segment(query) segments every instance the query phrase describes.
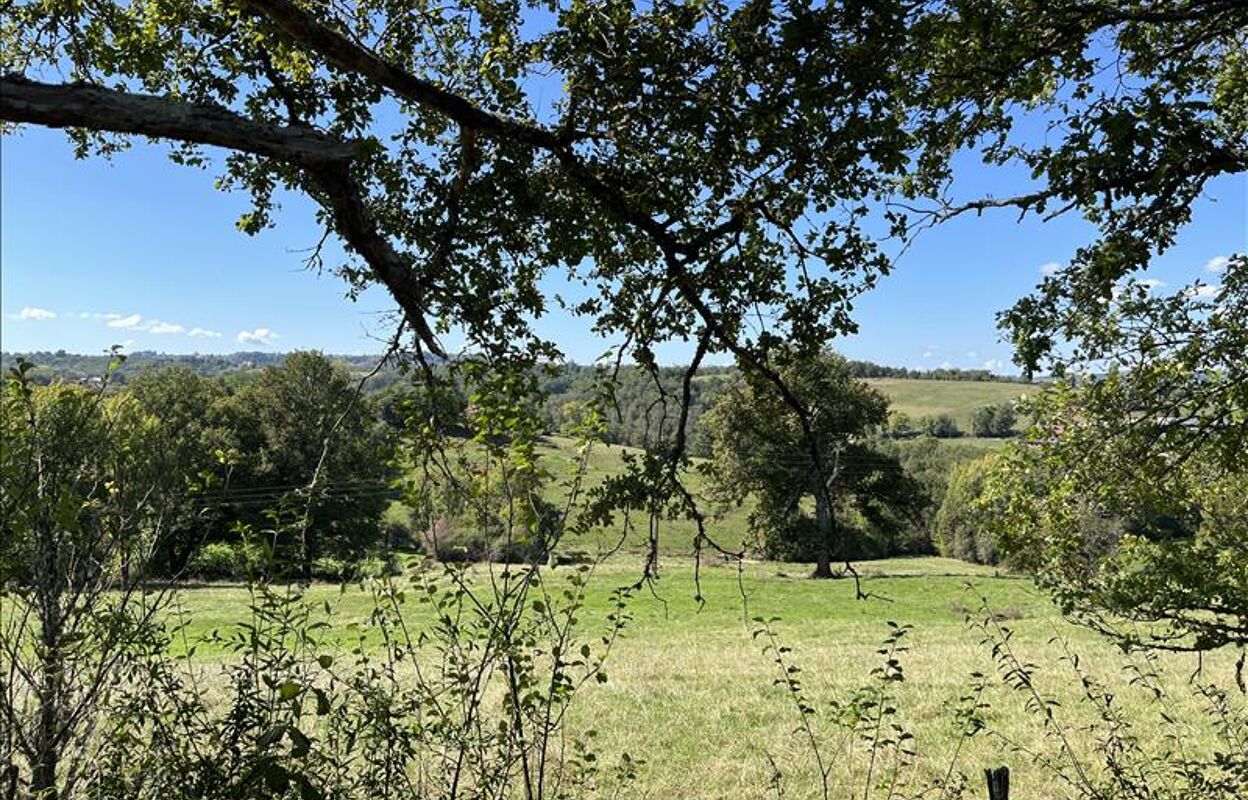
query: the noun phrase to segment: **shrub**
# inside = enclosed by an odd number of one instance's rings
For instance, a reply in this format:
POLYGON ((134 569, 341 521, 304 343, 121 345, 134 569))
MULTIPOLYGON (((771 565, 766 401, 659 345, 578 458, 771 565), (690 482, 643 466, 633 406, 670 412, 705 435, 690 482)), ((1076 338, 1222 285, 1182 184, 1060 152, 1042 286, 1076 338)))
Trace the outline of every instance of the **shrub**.
POLYGON ((1012 404, 1008 402, 996 405, 981 407, 975 410, 972 419, 972 435, 979 437, 1004 438, 1013 436, 1015 432, 1014 427, 1017 420, 1017 415, 1012 404))
POLYGON ((953 417, 947 414, 925 417, 920 420, 920 428, 925 435, 937 438, 956 438, 961 436, 962 432, 953 417))
POLYGON ((212 542, 202 546, 189 561, 188 568, 191 575, 203 580, 243 580, 263 572, 265 558, 262 551, 258 546, 244 542, 231 543, 223 542, 212 542))
POLYGON ((533 512, 527 522, 513 524, 510 536, 505 522, 497 515, 466 513, 439 519, 421 535, 423 552, 441 562, 456 563, 487 561, 502 563, 538 563, 547 560, 561 519, 558 509, 546 501, 534 498, 531 507, 533 512))
POLYGON ((435 521, 422 535, 422 549, 425 554, 443 563, 466 563, 486 560, 488 549, 488 538, 479 530, 470 529, 466 526, 456 525, 453 520, 444 518, 435 521))
POLYGON ((383 539, 380 546, 387 550, 407 550, 420 549, 423 543, 420 528, 413 511, 406 506, 394 504, 386 512, 382 525, 383 539))
POLYGON ((983 503, 984 492, 994 457, 990 455, 954 468, 943 500, 934 519, 934 537, 938 550, 942 555, 976 563, 997 564, 999 557, 994 527, 991 523, 994 512, 983 503))
POLYGON ((918 435, 919 431, 915 426, 914 422, 908 414, 898 411, 892 411, 889 415, 887 427, 889 435, 894 438, 911 438, 918 435))
POLYGON ((372 555, 351 565, 351 569, 354 578, 371 578, 378 579, 393 576, 401 575, 403 571, 403 565, 399 557, 392 552, 372 555))
POLYGON ((349 562, 330 556, 323 556, 313 561, 311 574, 314 578, 332 582, 339 582, 349 579, 353 573, 353 565, 349 562))

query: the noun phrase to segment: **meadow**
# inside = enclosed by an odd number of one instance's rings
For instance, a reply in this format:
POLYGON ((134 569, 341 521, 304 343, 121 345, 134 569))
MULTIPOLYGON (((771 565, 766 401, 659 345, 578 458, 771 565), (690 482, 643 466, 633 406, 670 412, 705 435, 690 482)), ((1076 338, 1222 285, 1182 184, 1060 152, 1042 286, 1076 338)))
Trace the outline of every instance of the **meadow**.
MULTIPOLYGON (((705 459, 694 458, 683 479, 707 519, 707 531, 719 546, 735 551, 752 543, 748 518, 751 505, 725 505, 716 501, 706 476, 698 469, 705 459)), ((575 441, 565 437, 550 435, 539 441, 538 454, 549 478, 547 498, 562 507, 581 466, 575 441)), ((626 457, 642 453, 639 449, 620 445, 596 444, 585 461, 580 485, 586 489, 624 471, 626 457)), ((643 536, 630 536, 621 543, 617 529, 596 529, 580 539, 564 541, 562 549, 580 552, 592 557, 617 547, 625 552, 639 553, 649 547, 643 536)), ((693 544, 697 531, 696 523, 687 519, 666 519, 660 522, 659 550, 667 556, 693 556, 693 544)), ((936 441, 951 463, 969 460, 1004 447, 1009 439, 961 437, 936 441)), ((387 513, 388 519, 410 525, 416 524, 403 504, 395 499, 387 513)), ((929 383, 952 384, 948 381, 930 381, 929 383)), ((634 520, 635 524, 644 525, 644 520, 634 520)), ((911 445, 913 441, 902 442, 903 447, 911 445)), ((981 387, 995 384, 977 383, 981 387)), ((934 398, 931 403, 944 402, 934 398)))
MULTIPOLYGON (((1085 698, 1084 676, 1094 676, 1114 698, 1113 707, 1150 753, 1163 754, 1180 739, 1188 755, 1208 755, 1217 745, 1212 719, 1189 682, 1193 677, 1230 686, 1234 670, 1232 654, 1159 656, 1153 663, 1169 696, 1160 701, 1133 679, 1144 657, 1124 654, 1093 632, 1069 623, 1027 576, 935 556, 856 563, 867 599, 857 599, 853 580, 812 581, 809 565, 750 561, 740 564, 706 552, 696 582, 692 549, 696 527, 688 520, 663 520, 660 526, 660 579, 635 595, 630 604, 631 623, 609 658, 606 683, 585 686, 571 710, 569 735, 595 730, 595 750, 605 766, 627 754, 640 767, 620 798, 747 798, 820 796, 818 772, 792 696, 775 681, 781 676, 758 635, 758 618, 770 619, 779 642, 792 649, 785 663, 798 666, 806 698, 816 710, 810 722, 830 772, 834 797, 882 796, 863 789, 870 749, 842 727, 845 704, 872 681, 871 671, 885 660, 880 647, 894 625, 909 626, 899 659, 905 680, 890 683, 900 724, 916 738, 914 768, 905 773, 912 788, 946 775, 951 768, 969 774, 969 797, 985 797, 980 771, 988 766, 1009 765, 1018 797, 1047 800, 1072 796, 1070 788, 1046 760, 1069 764, 1072 752, 1093 777, 1104 762, 1105 711, 1085 698), (1019 662, 1034 665, 1037 687, 1060 724, 1046 731, 1041 714, 1027 710, 1029 696, 1007 685, 978 624, 993 613, 1019 662), (987 676, 983 694, 985 730, 963 738, 955 709, 976 685, 976 675, 987 676)), ((1035 387, 1018 384, 876 379, 898 409, 914 416, 948 413, 967 426, 972 408, 1015 398, 1035 387)), ((182 593, 187 641, 214 670, 228 665, 230 657, 212 637, 246 619, 249 593, 243 586, 205 585, 182 593)), ((371 595, 360 586, 312 585, 304 597, 328 624, 322 640, 337 656, 359 646, 376 647, 365 622, 372 608, 371 595)), ((594 570, 580 619, 582 639, 593 642, 608 626, 612 589, 637 581, 643 570, 644 538, 638 531, 594 570)), ((709 532, 726 549, 749 544, 748 507, 715 507, 695 462, 685 481, 709 515, 709 532)), ((550 478, 549 499, 562 502, 577 471, 576 446, 568 439, 551 435, 538 448, 550 478)), ((590 487, 621 471, 632 448, 599 445, 586 461, 583 484, 590 487)), ((561 542, 561 551, 596 558, 619 545, 617 531, 604 529, 561 542)), ((939 443, 958 457, 971 457, 1003 445, 1003 440, 966 437, 939 443)), ((427 608, 413 604, 404 611, 414 631, 430 623, 427 608)), ((475 566, 474 573, 505 567, 475 566)), ((391 517, 406 513, 396 502, 391 517)))
MULTIPOLYGON (((664 557, 654 590, 639 591, 629 605, 632 621, 607 662, 608 682, 588 684, 574 702, 569 731, 597 730, 596 751, 605 766, 627 753, 641 766, 620 797, 705 799, 773 797, 777 770, 786 797, 818 797, 819 780, 790 695, 776 684, 777 669, 755 635, 758 617, 769 618, 792 663, 800 666, 805 693, 816 710, 811 722, 832 768, 833 797, 883 796, 860 786, 869 756, 863 744, 837 727, 831 701, 845 700, 871 681, 870 670, 884 660, 878 651, 892 623, 914 626, 903 638, 908 650, 899 656, 906 680, 890 684, 901 723, 914 735, 917 757, 909 778, 913 787, 954 767, 971 774, 969 797, 984 797, 980 770, 1002 764, 1013 768, 1016 796, 1036 800, 1070 796, 1064 783, 1041 764, 1043 758, 1063 758, 1061 741, 1045 734, 1039 715, 1025 711, 1025 697, 1002 683, 982 635, 966 619, 976 617, 983 598, 1011 634, 1010 645, 1020 660, 1035 665, 1037 688, 1052 701, 1072 751, 1091 765, 1097 764, 1098 712, 1081 698, 1081 680, 1068 661, 1070 652, 1114 694, 1114 705, 1146 747, 1160 753, 1169 736, 1179 735, 1188 755, 1213 748, 1212 723, 1186 685, 1198 666, 1203 680, 1231 683, 1232 654, 1160 657, 1158 664, 1171 697, 1159 702, 1132 681, 1128 665, 1142 660, 1124 655, 1090 632, 1069 624, 1027 578, 941 558, 896 559, 856 564, 869 599, 856 599, 852 580, 809 580, 809 565, 756 562, 704 564, 701 573, 702 604, 696 603, 693 564, 686 558, 664 557), (951 709, 970 691, 976 671, 990 677, 982 696, 988 729, 963 742, 951 709), (1163 724, 1163 711, 1177 721, 1163 724)), ((187 642, 198 642, 195 658, 210 670, 223 668, 232 657, 211 642, 212 631, 227 631, 247 616, 248 592, 244 587, 220 585, 184 590, 180 603, 188 621, 187 642)), ((331 610, 324 647, 337 654, 353 648, 372 602, 361 586, 312 585, 304 596, 314 607, 331 610)), ((585 640, 607 628, 611 589, 638 579, 641 562, 623 554, 596 567, 579 621, 585 640)), ((414 604, 405 614, 415 630, 428 623, 427 613, 414 604)))
POLYGON ((959 381, 903 378, 873 378, 866 381, 885 394, 891 400, 891 410, 909 415, 912 419, 943 414, 951 415, 962 431, 970 431, 973 412, 980 407, 1011 402, 1041 389, 1039 384, 985 381, 959 381))

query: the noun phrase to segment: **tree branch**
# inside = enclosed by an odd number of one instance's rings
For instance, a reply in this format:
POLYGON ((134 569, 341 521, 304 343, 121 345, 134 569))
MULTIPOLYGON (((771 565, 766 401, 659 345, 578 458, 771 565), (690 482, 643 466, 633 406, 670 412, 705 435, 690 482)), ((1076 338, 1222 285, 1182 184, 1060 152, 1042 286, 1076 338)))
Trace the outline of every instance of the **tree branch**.
MULTIPOLYGON (((537 125, 497 115, 484 110, 470 100, 440 87, 386 61, 342 34, 328 28, 311 14, 286 0, 236 0, 239 7, 266 19, 295 42, 309 49, 339 68, 369 78, 401 98, 444 115, 462 127, 496 140, 529 145, 553 154, 569 178, 613 215, 646 233, 664 250, 689 255, 696 247, 678 240, 664 224, 630 202, 625 192, 600 178, 571 148, 572 139, 537 125)), ((729 230, 738 223, 726 223, 729 230)))
POLYGON ((57 128, 77 127, 118 133, 143 135, 222 147, 299 165, 349 160, 354 156, 355 144, 325 134, 310 127, 295 125, 282 126, 253 121, 220 106, 195 105, 150 95, 126 92, 85 84, 47 84, 29 80, 15 73, 0 78, 0 119, 12 122, 37 124, 57 128))
POLYGON ((327 162, 308 166, 304 170, 322 194, 322 202, 332 213, 335 227, 339 234, 369 265, 374 275, 387 289, 406 314, 409 322, 424 345, 440 359, 447 356, 425 319, 427 310, 426 291, 437 276, 427 271, 418 277, 409 258, 395 249, 377 228, 346 162, 327 162))
POLYGON ((427 309, 426 294, 436 276, 427 274, 417 277, 410 257, 396 250, 380 232, 367 208, 365 191, 351 173, 356 145, 303 125, 282 126, 256 122, 220 106, 194 105, 156 96, 121 91, 82 84, 44 84, 14 74, 0 78, 0 119, 11 122, 38 124, 56 128, 75 127, 126 134, 136 134, 220 147, 288 163, 302 169, 332 216, 335 230, 368 264, 375 278, 391 292, 424 345, 438 357, 446 356, 425 319, 427 309))
POLYGON ((471 101, 389 63, 345 36, 329 28, 311 14, 287 0, 238 0, 237 6, 265 18, 293 40, 314 51, 343 69, 360 74, 389 89, 399 96, 440 112, 460 125, 495 138, 519 142, 550 150, 562 148, 567 142, 557 134, 540 126, 494 114, 482 109, 471 101))

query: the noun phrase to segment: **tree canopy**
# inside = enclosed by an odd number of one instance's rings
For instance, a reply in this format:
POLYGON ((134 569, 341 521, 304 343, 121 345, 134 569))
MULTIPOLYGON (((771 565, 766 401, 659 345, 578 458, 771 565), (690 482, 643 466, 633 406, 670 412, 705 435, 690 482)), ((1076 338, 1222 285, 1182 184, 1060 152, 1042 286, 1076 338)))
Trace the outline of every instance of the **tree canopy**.
POLYGON ((750 516, 754 527, 771 538, 771 554, 816 562, 815 576, 830 578, 832 561, 854 559, 869 551, 869 534, 892 536, 903 527, 906 514, 916 511, 926 502, 921 486, 905 474, 897 459, 872 446, 868 437, 886 423, 888 401, 879 391, 852 376, 846 360, 829 352, 813 358, 790 352, 780 368, 783 380, 811 413, 807 420, 801 420, 765 380, 747 377, 721 394, 704 418, 712 440, 712 457, 707 467, 720 496, 740 502, 749 492, 757 503, 750 516), (814 500, 814 520, 803 503, 814 500))
MULTIPOLYGON (((1248 442, 1244 438, 1243 405, 1226 404, 1214 418, 1209 407, 1191 407, 1181 419, 1159 417, 1153 407, 1136 405, 1141 383, 1161 376, 1152 371, 1119 373, 1080 386, 1063 384, 1033 400, 1039 420, 1024 443, 1006 452, 982 499, 997 510, 991 524, 1006 555, 1031 570, 1067 611, 1126 644, 1201 650, 1248 643, 1248 442)), ((1221 378, 1209 376, 1207 391, 1215 393, 1226 390, 1221 378)))
POLYGON ((115 667, 120 654, 145 637, 161 595, 142 584, 145 567, 162 530, 166 498, 181 487, 159 468, 154 420, 130 397, 111 397, 76 386, 37 387, 26 380, 27 364, 19 364, 0 387, 0 580, 0 599, 6 610, 0 621, 0 659, 4 664, 4 692, 0 694, 0 715, 5 733, 6 761, 17 755, 28 765, 31 795, 57 798, 61 786, 69 796, 88 770, 76 753, 93 733, 88 713, 116 687, 115 667))

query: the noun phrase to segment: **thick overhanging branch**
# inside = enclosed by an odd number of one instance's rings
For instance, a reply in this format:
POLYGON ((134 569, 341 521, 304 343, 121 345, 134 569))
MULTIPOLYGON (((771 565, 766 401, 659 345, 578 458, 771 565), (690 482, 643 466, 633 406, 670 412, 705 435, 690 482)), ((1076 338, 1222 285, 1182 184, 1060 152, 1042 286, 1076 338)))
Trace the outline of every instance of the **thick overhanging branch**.
POLYGON ((333 219, 335 230, 368 264, 375 278, 391 292, 424 345, 437 356, 445 355, 425 320, 427 292, 434 276, 417 276, 410 259, 395 249, 377 228, 365 202, 365 193, 351 172, 356 145, 306 126, 269 124, 251 120, 220 106, 196 105, 151 95, 126 92, 83 84, 49 84, 32 81, 16 74, 0 77, 0 119, 10 122, 141 135, 220 147, 280 161, 302 169, 333 219))
POLYGON ((281 126, 254 121, 219 106, 189 104, 152 95, 124 92, 87 84, 48 84, 29 80, 19 75, 6 75, 0 79, 0 119, 20 123, 30 123, 57 128, 73 127, 171 139, 198 144, 213 145, 300 165, 351 160, 355 145, 305 126, 281 126))
POLYGON ((567 144, 560 136, 540 126, 494 114, 482 109, 471 101, 391 64, 345 36, 325 26, 311 14, 287 0, 238 0, 237 5, 268 20, 291 39, 319 54, 342 69, 357 73, 389 89, 397 95, 443 114, 460 125, 491 137, 524 143, 547 149, 555 149, 567 144))
MULTIPOLYGON (((287 0, 236 0, 239 7, 267 20, 293 41, 319 55, 338 68, 361 75, 384 87, 398 97, 443 115, 460 126, 496 140, 527 145, 552 153, 570 180, 597 201, 606 211, 650 236, 660 248, 668 252, 690 255, 696 248, 679 240, 664 224, 636 206, 624 191, 599 177, 571 147, 573 137, 562 135, 536 124, 508 118, 486 111, 470 100, 440 87, 386 61, 346 36, 327 27, 311 14, 287 0)), ((734 219, 724 224, 729 231, 741 224, 734 219)))
POLYGON ((331 211, 337 231, 369 265, 375 277, 384 285, 406 314, 409 322, 425 346, 436 356, 444 358, 446 354, 424 318, 427 308, 426 291, 436 276, 429 274, 418 275, 411 267, 410 259, 398 252, 376 228, 356 182, 350 174, 349 162, 327 162, 308 166, 305 171, 319 190, 321 202, 331 211))

